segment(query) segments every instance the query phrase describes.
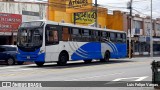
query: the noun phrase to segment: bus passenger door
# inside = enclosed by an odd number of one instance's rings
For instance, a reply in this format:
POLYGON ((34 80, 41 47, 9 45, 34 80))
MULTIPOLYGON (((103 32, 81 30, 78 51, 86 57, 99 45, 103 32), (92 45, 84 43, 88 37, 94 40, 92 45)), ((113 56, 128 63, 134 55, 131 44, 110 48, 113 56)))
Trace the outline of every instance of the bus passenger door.
POLYGON ((46 63, 48 61, 57 61, 58 57, 58 48, 59 50, 58 46, 59 42, 59 38, 57 26, 53 25, 46 25, 45 38, 45 43, 46 49, 45 47, 46 51, 45 49, 46 54, 45 59, 46 63))

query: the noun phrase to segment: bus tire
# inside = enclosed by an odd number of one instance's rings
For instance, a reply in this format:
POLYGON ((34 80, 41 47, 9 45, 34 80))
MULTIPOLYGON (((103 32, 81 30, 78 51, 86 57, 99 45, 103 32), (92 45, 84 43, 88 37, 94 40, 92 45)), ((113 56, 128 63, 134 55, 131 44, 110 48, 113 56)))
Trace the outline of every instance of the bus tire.
POLYGON ((61 54, 60 52, 58 63, 57 61, 57 65, 62 66, 66 65, 69 58, 68 57, 67 53, 63 52, 61 54))
POLYGON ((44 64, 44 62, 35 62, 38 67, 42 67, 44 64))
POLYGON ((18 61, 17 64, 19 65, 23 65, 24 63, 24 61, 18 61))
POLYGON ((88 59, 90 60, 83 60, 85 64, 86 63, 87 65, 87 63, 91 63, 92 61, 92 59, 88 59))
POLYGON ((107 51, 106 51, 103 59, 100 59, 101 62, 108 62, 110 57, 110 53, 107 51))

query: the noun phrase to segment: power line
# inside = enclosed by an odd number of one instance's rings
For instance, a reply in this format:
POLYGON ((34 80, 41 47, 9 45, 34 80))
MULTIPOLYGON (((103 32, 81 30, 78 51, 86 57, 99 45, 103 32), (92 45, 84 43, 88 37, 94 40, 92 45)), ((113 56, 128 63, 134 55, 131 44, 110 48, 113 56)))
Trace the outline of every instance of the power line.
POLYGON ((148 16, 147 14, 142 13, 142 12, 135 9, 132 9, 135 11, 139 13, 140 14, 142 14, 148 16))

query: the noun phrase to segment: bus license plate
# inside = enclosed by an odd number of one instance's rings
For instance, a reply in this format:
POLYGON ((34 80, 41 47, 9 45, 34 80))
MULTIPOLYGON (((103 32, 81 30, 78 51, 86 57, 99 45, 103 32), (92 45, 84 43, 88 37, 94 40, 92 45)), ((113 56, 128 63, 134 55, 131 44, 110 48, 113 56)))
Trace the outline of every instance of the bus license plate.
POLYGON ((27 59, 30 59, 30 56, 27 56, 27 59))

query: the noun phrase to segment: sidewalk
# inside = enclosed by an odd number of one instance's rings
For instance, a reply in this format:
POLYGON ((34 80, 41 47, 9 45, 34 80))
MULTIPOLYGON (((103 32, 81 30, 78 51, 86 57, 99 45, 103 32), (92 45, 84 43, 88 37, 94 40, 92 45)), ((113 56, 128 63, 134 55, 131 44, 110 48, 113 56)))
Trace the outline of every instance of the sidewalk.
MULTIPOLYGON (((138 57, 150 57, 150 55, 133 55, 132 59, 133 58, 138 57)), ((160 55, 153 55, 153 57, 160 57, 160 55)))
MULTIPOLYGON (((150 55, 144 56, 145 55, 141 56, 134 56, 129 60, 141 60, 146 61, 144 60, 149 60, 154 61, 152 60, 159 61, 160 61, 160 55, 157 55, 153 57, 148 56, 150 55)), ((127 61, 129 58, 130 57, 126 57, 127 61)))

